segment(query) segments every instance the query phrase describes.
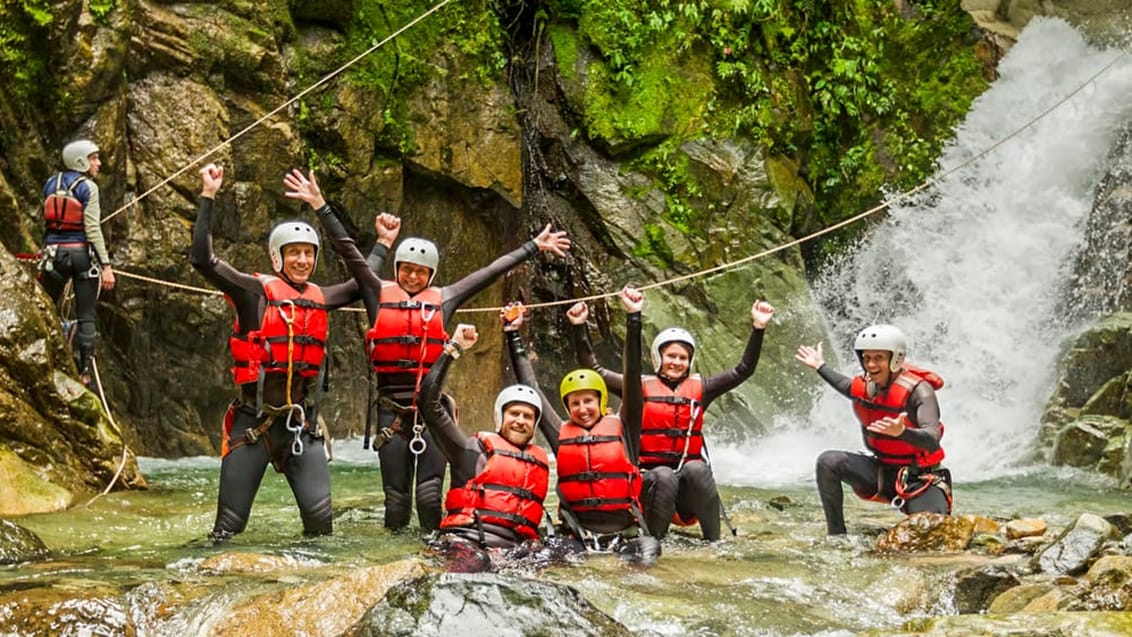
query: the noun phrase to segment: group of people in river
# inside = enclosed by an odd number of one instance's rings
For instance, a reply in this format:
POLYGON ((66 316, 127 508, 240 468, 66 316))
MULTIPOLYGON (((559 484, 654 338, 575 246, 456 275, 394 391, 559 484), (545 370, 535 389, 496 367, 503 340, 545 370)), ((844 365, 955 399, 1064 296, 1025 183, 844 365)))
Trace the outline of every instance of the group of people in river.
MULTIPOLYGON (((705 541, 720 540, 723 510, 703 431, 704 414, 713 401, 753 376, 774 306, 758 299, 751 306, 752 331, 737 366, 707 377, 695 373, 696 339, 682 327, 663 328, 652 341, 648 374, 642 368, 642 291, 626 285, 617 296, 627 316, 620 371, 607 370, 596 358, 587 334, 588 305, 578 302, 566 311, 579 366, 563 375, 554 401, 540 387, 522 335, 524 308, 514 303, 500 311, 500 326, 517 382, 498 392, 491 415, 473 414, 459 423, 454 398, 442 390, 451 367, 481 337, 472 325, 447 326, 456 309, 511 269, 541 252, 564 258, 572 245, 565 233, 546 226, 536 237, 452 284, 436 286, 441 256, 434 242, 416 236, 399 240, 401 218, 385 212, 375 216, 376 243, 364 256, 342 222, 344 211, 324 198, 313 174, 294 170, 283 177, 287 197, 307 203, 352 278, 326 287, 312 282, 322 247, 318 229, 295 219, 273 226, 267 243, 272 275, 240 272, 213 253, 211 231, 215 196, 224 183, 224 169, 212 163, 200 170, 201 192, 189 256, 192 266, 227 297, 236 315, 229 343, 237 393, 224 418, 217 512, 210 539, 221 543, 244 530, 268 463, 287 479, 299 509, 304 536, 328 535, 334 528, 325 431, 317 414, 327 353, 328 312, 362 300, 369 322, 363 345, 377 380, 377 450, 384 494, 384 526, 396 533, 409 527, 414 498, 419 526, 440 554, 474 556, 472 568, 487 568, 490 552, 527 551, 549 541, 575 552, 613 552, 636 564, 652 565, 672 524, 699 527, 705 541), (545 507, 551 483, 556 486, 557 517, 545 507), (393 279, 380 277, 391 250, 393 279), (617 414, 608 409, 610 394, 621 398, 617 414), (534 442, 536 430, 542 433, 550 452, 534 442), (445 469, 451 484, 441 503, 445 469)), ((817 459, 816 480, 829 535, 845 534, 842 483, 863 498, 887 502, 905 512, 951 513, 950 475, 942 465, 939 376, 905 362, 907 340, 897 327, 881 324, 863 329, 853 344, 864 374, 850 378, 825 365, 821 344, 799 346, 795 358, 852 401, 868 452, 826 451, 817 459)), ((87 290, 79 300, 79 371, 85 374, 94 349, 94 286, 115 284, 98 224, 98 146, 84 139, 63 148, 64 171, 45 184, 44 218, 47 228, 41 279, 50 292, 67 276, 87 290)))

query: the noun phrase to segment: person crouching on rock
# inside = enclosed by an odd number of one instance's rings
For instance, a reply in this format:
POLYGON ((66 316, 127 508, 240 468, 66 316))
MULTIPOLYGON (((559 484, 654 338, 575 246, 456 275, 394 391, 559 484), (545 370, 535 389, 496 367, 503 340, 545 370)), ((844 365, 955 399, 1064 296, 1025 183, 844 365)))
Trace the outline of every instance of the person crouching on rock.
POLYGON ((943 380, 935 373, 905 363, 907 340, 902 331, 892 325, 878 324, 863 329, 855 339, 854 350, 865 373, 852 379, 824 365, 821 342, 814 347, 800 345, 794 358, 811 368, 840 393, 853 400, 853 408, 862 428, 865 445, 873 453, 865 454, 829 449, 820 455, 816 464, 816 480, 829 535, 846 534, 841 483, 849 484, 862 499, 889 503, 906 514, 925 512, 951 514, 951 473, 940 465, 945 457, 940 442, 944 430, 935 391, 943 387, 943 380))

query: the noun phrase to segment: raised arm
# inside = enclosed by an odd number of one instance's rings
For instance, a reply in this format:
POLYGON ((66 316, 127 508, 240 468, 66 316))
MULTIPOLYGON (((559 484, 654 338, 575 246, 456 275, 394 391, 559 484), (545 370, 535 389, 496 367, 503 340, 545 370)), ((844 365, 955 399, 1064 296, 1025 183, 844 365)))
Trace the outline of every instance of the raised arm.
POLYGON ((222 260, 213 252, 210 226, 215 196, 223 181, 223 168, 214 164, 210 164, 201 169, 202 186, 196 222, 193 227, 189 257, 191 265, 207 280, 221 291, 230 296, 239 313, 240 325, 253 330, 258 324, 258 317, 255 313, 258 297, 262 296, 262 285, 255 276, 240 272, 222 260), (242 310, 249 308, 250 314, 242 310))
POLYGON ((842 395, 851 398, 852 378, 834 370, 825 364, 822 352, 823 343, 819 342, 814 346, 800 345, 795 354, 795 359, 818 372, 819 376, 842 395))
POLYGON ((540 234, 517 249, 497 259, 487 266, 450 285, 443 287, 441 291, 443 319, 446 324, 453 313, 470 298, 488 286, 501 276, 539 252, 550 252, 561 257, 565 256, 570 247, 570 241, 562 231, 553 232, 548 224, 540 234))
POLYGON ((703 387, 704 402, 703 409, 721 395, 740 385, 754 374, 761 352, 761 347, 765 330, 774 313, 774 307, 765 301, 758 300, 752 305, 751 314, 753 328, 746 347, 738 365, 730 370, 714 375, 704 380, 703 387))
POLYGON ((461 430, 459 426, 445 408, 442 399, 442 388, 450 366, 463 352, 471 347, 478 339, 474 327, 460 329, 445 346, 443 352, 434 363, 422 382, 419 400, 421 415, 433 438, 449 462, 453 464, 454 474, 474 475, 476 463, 479 455, 476 441, 461 430))
POLYGON ((572 333, 578 366, 593 369, 605 380, 608 391, 612 394, 620 397, 622 393, 622 377, 620 373, 604 368, 597 360, 588 337, 586 326, 589 314, 588 307, 585 302, 577 302, 566 313, 568 321, 572 324, 572 333))
POLYGON ((639 459, 643 404, 643 390, 641 380, 641 312, 644 301, 644 294, 632 287, 625 287, 621 292, 621 301, 627 313, 626 320, 626 333, 623 356, 623 393, 620 413, 627 454, 632 464, 638 464, 639 459))
POLYGON ((511 364, 519 383, 530 386, 538 392, 542 403, 542 410, 538 425, 552 452, 557 454, 559 435, 563 420, 559 415, 554 404, 550 402, 538 383, 537 377, 525 349, 519 330, 524 318, 522 310, 515 313, 507 311, 514 306, 510 304, 500 315, 511 364))

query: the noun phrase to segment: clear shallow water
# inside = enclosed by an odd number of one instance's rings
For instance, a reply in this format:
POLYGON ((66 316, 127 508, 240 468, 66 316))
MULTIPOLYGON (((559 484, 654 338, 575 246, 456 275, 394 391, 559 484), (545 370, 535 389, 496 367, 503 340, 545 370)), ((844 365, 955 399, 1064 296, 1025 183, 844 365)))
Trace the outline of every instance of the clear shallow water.
MULTIPOLYGON (((611 556, 596 556, 577 566, 549 568, 533 576, 574 585, 596 605, 636 631, 660 635, 851 635, 866 629, 892 627, 916 617, 950 613, 951 576, 956 568, 988 559, 973 555, 894 559, 871 554, 876 535, 904 517, 882 506, 847 498, 850 537, 827 539, 816 494, 808 480, 771 487, 724 486, 723 501, 740 534, 712 546, 679 534, 667 538, 660 563, 646 572, 630 569, 611 556), (790 501, 781 511, 769 503, 782 496, 790 501)), ((332 538, 302 539, 297 511, 283 477, 268 473, 257 499, 248 531, 223 548, 203 541, 214 516, 219 462, 211 457, 172 461, 143 459, 142 466, 153 488, 147 492, 117 493, 98 499, 88 508, 20 519, 55 551, 52 561, 0 569, 0 590, 46 587, 85 590, 104 582, 128 588, 161 581, 192 589, 196 601, 186 605, 161 635, 194 633, 250 591, 296 584, 342 574, 359 566, 391 562, 422 553, 423 543, 415 532, 394 536, 381 528, 382 512, 376 461, 354 440, 338 442, 332 472, 337 532, 332 538), (285 578, 248 575, 207 576, 197 568, 204 559, 225 552, 246 552, 288 557, 297 567, 285 578)), ((1085 511, 1104 514, 1128 510, 1129 495, 1105 480, 1072 471, 1049 468, 990 480, 956 485, 956 512, 998 516, 1040 516, 1059 527, 1085 511)))

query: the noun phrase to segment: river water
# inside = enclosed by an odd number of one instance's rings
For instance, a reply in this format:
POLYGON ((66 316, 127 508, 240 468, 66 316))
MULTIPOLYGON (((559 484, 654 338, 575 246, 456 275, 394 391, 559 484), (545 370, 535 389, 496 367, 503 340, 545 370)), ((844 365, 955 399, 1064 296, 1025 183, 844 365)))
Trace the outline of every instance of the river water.
MULTIPOLYGON (((1084 512, 1104 514, 1128 510, 1128 495, 1108 479, 1045 465, 1033 452, 1038 418, 1049 391, 1058 346, 1074 332, 1052 316, 1066 273, 1116 128, 1132 114, 1132 63, 1124 59, 1051 114, 952 177, 918 203, 896 207, 873 239, 824 277, 814 291, 827 314, 828 330, 843 341, 827 344, 827 357, 852 370, 848 339, 861 324, 892 321, 911 335, 910 360, 943 374, 949 385, 940 393, 947 430, 944 442, 955 477, 956 513, 995 517, 1036 516, 1059 528, 1084 512)), ((740 534, 709 547, 678 533, 666 540, 662 560, 647 572, 629 569, 611 557, 594 557, 581 566, 550 568, 534 576, 575 585, 592 602, 637 632, 656 635, 852 635, 864 630, 893 628, 912 618, 955 613, 952 594, 955 569, 991 559, 975 554, 888 559, 870 552, 876 535, 903 517, 883 506, 847 499, 850 536, 828 539, 812 482, 813 460, 823 448, 861 448, 847 402, 829 392, 806 417, 781 416, 768 436, 737 446, 716 448, 713 459, 725 506, 740 534)), ((420 553, 423 544, 415 534, 392 535, 381 528, 382 508, 376 458, 355 440, 337 441, 332 473, 337 534, 314 540, 300 539, 298 515, 284 480, 269 473, 258 496, 248 531, 223 548, 203 541, 214 516, 219 463, 215 458, 140 461, 152 488, 146 492, 112 493, 83 508, 20 519, 54 550, 51 561, 0 570, 0 590, 43 588, 82 591, 107 583, 127 589, 155 580, 195 586, 197 599, 167 613, 160 634, 202 635, 247 591, 267 585, 282 586, 420 553), (203 575, 197 568, 203 560, 224 550, 289 556, 298 565, 327 565, 314 575, 299 567, 289 582, 203 575)), ((1036 19, 1000 66, 1002 77, 976 104, 940 162, 943 169, 957 165, 1011 133, 1083 84, 1115 54, 1090 48, 1063 23, 1036 19)))

